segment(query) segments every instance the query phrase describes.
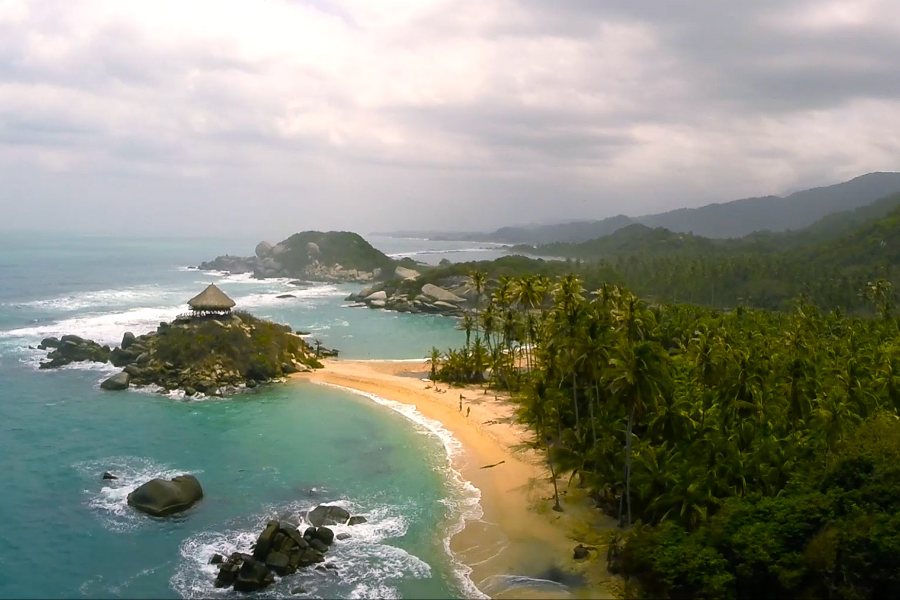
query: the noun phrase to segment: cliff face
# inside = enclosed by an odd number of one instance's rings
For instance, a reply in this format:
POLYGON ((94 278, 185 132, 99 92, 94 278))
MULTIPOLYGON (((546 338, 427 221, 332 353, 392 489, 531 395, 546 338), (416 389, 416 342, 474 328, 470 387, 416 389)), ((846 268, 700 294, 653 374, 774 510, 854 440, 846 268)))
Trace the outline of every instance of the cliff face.
POLYGON ((373 247, 357 234, 349 232, 324 232, 309 231, 295 234, 276 245, 261 241, 256 247, 254 257, 220 256, 213 260, 201 263, 198 267, 203 270, 215 270, 233 273, 252 273, 257 278, 276 277, 290 277, 316 281, 355 282, 366 282, 377 278, 382 272, 392 273, 396 263, 392 259, 373 247))

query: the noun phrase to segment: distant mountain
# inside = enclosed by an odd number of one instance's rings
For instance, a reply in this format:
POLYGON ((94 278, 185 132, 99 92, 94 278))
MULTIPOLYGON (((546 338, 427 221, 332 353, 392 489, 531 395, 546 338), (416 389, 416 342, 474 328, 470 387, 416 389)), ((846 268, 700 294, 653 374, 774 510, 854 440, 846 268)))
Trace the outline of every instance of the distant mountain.
POLYGON ((803 228, 832 213, 858 208, 900 190, 900 173, 878 173, 864 175, 840 184, 796 192, 786 197, 770 196, 744 199, 708 205, 698 208, 685 208, 634 218, 620 215, 597 221, 584 221, 533 227, 505 227, 491 233, 471 235, 456 239, 470 239, 474 241, 490 241, 517 244, 547 244, 555 242, 578 243, 608 235, 631 224, 640 223, 652 228, 663 227, 674 232, 692 233, 711 238, 735 238, 765 230, 776 232, 803 228))
MULTIPOLYGON (((743 237, 720 239, 675 231, 662 227, 653 228, 641 223, 634 223, 605 236, 578 243, 556 243, 537 245, 517 245, 511 250, 521 253, 542 256, 589 260, 634 255, 647 257, 680 255, 687 257, 719 255, 734 255, 743 253, 768 254, 803 246, 820 248, 824 244, 846 237, 863 226, 890 215, 900 207, 900 191, 861 207, 828 215, 805 228, 783 232, 763 231, 753 232, 743 237)), ((838 244, 834 251, 842 252, 838 244)))

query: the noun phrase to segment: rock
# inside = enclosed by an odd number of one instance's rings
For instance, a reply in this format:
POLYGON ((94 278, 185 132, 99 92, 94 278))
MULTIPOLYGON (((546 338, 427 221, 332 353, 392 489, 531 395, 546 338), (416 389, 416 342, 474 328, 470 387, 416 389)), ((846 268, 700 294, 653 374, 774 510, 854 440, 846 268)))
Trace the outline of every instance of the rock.
POLYGON ((283 294, 276 296, 276 298, 281 299, 282 299, 294 298, 297 297, 292 294, 283 294))
POLYGON ((131 332, 126 332, 123 336, 120 346, 122 350, 127 350, 135 341, 135 335, 131 332))
POLYGON ((328 545, 321 540, 315 537, 309 540, 309 544, 312 549, 316 550, 324 555, 324 554, 328 549, 328 545))
POLYGON ((48 348, 56 348, 60 345, 60 340, 55 337, 49 337, 43 339, 38 346, 39 349, 44 350, 48 348))
POLYGON ((76 344, 77 345, 83 344, 87 341, 79 336, 70 334, 68 335, 63 335, 60 339, 60 343, 63 344, 67 343, 67 342, 76 344))
POLYGON ((122 370, 133 378, 141 376, 142 370, 139 366, 134 364, 129 364, 122 370))
POLYGON ((143 352, 138 356, 136 360, 137 364, 141 364, 142 365, 148 363, 150 360, 150 354, 147 352, 143 352))
POLYGON ((254 379, 250 379, 246 381, 246 387, 251 389, 256 388, 258 384, 257 381, 253 380, 254 379))
POLYGON ((272 542, 275 535, 279 532, 280 526, 279 521, 269 521, 266 527, 257 539, 253 553, 254 556, 258 558, 265 558, 269 553, 273 546, 272 542))
POLYGON ((206 392, 205 392, 208 396, 213 397, 221 397, 222 393, 219 387, 215 386, 211 386, 213 387, 208 388, 206 392))
POLYGON ((210 559, 208 563, 209 564, 213 565, 217 564, 221 564, 224 562, 224 558, 221 554, 215 553, 210 559))
POLYGON ((273 249, 273 245, 265 241, 261 241, 255 248, 255 253, 258 258, 262 259, 270 255, 273 249))
POLYGON ((264 588, 274 582, 274 574, 263 564, 251 558, 248 560, 244 560, 241 566, 233 586, 235 591, 242 592, 253 592, 264 588))
POLYGON ((453 304, 460 304, 465 302, 465 299, 460 297, 445 289, 429 283, 424 285, 421 291, 423 295, 437 301, 441 301, 453 304))
POLYGON ((321 255, 321 251, 319 245, 314 242, 308 242, 306 246, 309 255, 315 257, 321 255))
POLYGON ((287 375, 297 373, 299 369, 294 365, 290 363, 282 363, 281 368, 283 373, 287 375))
POLYGON ((131 381, 131 375, 124 371, 111 377, 102 382, 100 387, 105 390, 116 391, 127 390, 131 381))
POLYGON ((159 517, 166 516, 187 510, 203 498, 203 491, 197 478, 192 475, 185 474, 177 476, 170 481, 159 479, 153 479, 140 486, 127 496, 127 503, 134 508, 151 515, 159 517))
POLYGON ((362 524, 367 522, 367 519, 363 516, 353 516, 351 517, 350 517, 347 524, 349 525, 353 525, 362 524))
POLYGON ((270 552, 266 558, 265 562, 266 566, 281 575, 287 574, 289 567, 289 557, 285 554, 281 552, 270 552))
POLYGON ((437 301, 432 305, 437 308, 442 312, 448 311, 453 312, 460 310, 459 306, 443 301, 437 301))
POLYGON ((342 532, 344 533, 341 533, 337 534, 336 539, 342 541, 348 539, 352 537, 350 533, 342 532))
POLYGON ((383 300, 374 300, 369 302, 369 306, 373 308, 379 308, 377 309, 385 308, 386 304, 387 303, 383 300))
POLYGON ((132 354, 120 348, 116 348, 111 351, 110 362, 116 367, 123 367, 133 362, 135 358, 132 354))
POLYGON ((585 559, 589 557, 589 551, 586 547, 580 544, 574 548, 574 560, 581 560, 585 559))
POLYGON ((307 517, 310 523, 317 527, 324 525, 346 524, 350 517, 349 512, 342 507, 329 505, 320 505, 308 513, 307 517))
POLYGON ((117 476, 107 471, 103 473, 102 478, 104 480, 115 480, 119 479, 117 476))
POLYGON ((412 269, 407 268, 399 266, 395 268, 395 276, 406 280, 415 279, 419 277, 420 273, 412 269))
POLYGON ((296 587, 291 590, 291 594, 296 595, 306 594, 307 592, 306 588, 300 587, 296 587))
POLYGON ((378 301, 386 301, 388 297, 386 292, 383 290, 372 293, 364 298, 367 303, 378 301))
POLYGON ((184 393, 186 397, 191 397, 197 394, 197 391, 193 388, 194 387, 188 386, 184 388, 184 393))
POLYGON ((312 526, 310 527, 309 527, 305 530, 303 535, 304 539, 309 540, 315 537, 315 535, 316 527, 312 526))
POLYGON ((218 588, 230 587, 236 581, 240 568, 240 563, 233 562, 229 561, 221 565, 214 585, 218 588))
POLYGON ((327 545, 333 544, 334 538, 334 532, 330 528, 322 526, 317 528, 314 535, 315 539, 320 540, 327 545))

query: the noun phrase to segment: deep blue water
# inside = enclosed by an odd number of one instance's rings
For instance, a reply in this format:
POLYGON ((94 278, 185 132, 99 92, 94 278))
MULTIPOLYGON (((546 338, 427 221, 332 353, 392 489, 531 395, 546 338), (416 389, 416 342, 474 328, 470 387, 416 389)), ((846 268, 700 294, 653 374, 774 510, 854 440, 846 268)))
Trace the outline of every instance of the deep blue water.
MULTIPOLYGON (((117 344, 125 330, 140 334, 184 310, 184 302, 212 281, 234 297, 239 307, 313 333, 348 358, 411 359, 422 358, 431 346, 458 345, 461 336, 451 319, 349 308, 342 298, 358 286, 312 285, 298 289, 284 281, 260 281, 198 272, 186 268, 221 253, 250 254, 255 240, 198 240, 6 235, 0 242, 0 470, 5 476, 0 502, 0 597, 186 597, 229 596, 211 586, 215 571, 205 564, 212 553, 247 548, 268 518, 297 513, 322 502, 339 502, 368 517, 369 523, 345 529, 354 537, 329 552, 340 570, 326 575, 313 571, 282 580, 267 593, 288 596, 291 589, 303 585, 314 597, 459 597, 474 594, 463 569, 445 550, 445 540, 465 512, 477 511, 477 493, 460 482, 447 463, 454 442, 434 425, 394 407, 339 390, 307 383, 278 384, 222 400, 185 401, 144 392, 104 393, 97 386, 113 369, 85 364, 50 372, 35 368, 43 353, 29 348, 46 336, 75 333, 106 343, 117 344), (126 493, 150 477, 195 472, 203 485, 206 498, 184 517, 156 520, 130 511, 125 502, 126 493), (106 469, 122 476, 121 480, 106 483, 99 478, 106 469), (277 300, 286 291, 298 297, 277 300)), ((389 254, 456 249, 383 239, 376 242, 389 254)), ((442 255, 424 254, 436 262, 442 255)))

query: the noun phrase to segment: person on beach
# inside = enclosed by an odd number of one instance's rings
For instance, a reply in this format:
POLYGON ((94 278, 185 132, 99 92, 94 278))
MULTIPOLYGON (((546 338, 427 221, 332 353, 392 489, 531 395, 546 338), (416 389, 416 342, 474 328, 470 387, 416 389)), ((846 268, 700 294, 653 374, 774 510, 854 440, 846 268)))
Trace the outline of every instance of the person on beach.
POLYGON ((462 402, 463 398, 462 394, 460 394, 459 406, 459 410, 461 413, 462 409, 462 402))
POLYGON ((471 407, 467 407, 466 417, 468 418, 470 413, 471 407))

